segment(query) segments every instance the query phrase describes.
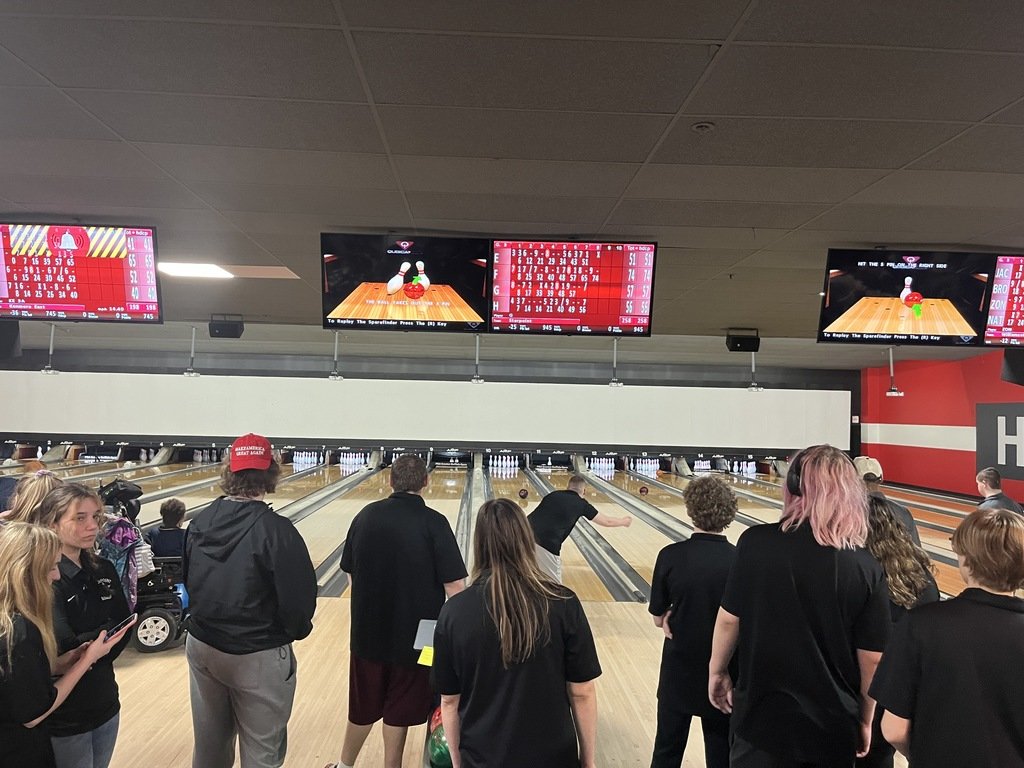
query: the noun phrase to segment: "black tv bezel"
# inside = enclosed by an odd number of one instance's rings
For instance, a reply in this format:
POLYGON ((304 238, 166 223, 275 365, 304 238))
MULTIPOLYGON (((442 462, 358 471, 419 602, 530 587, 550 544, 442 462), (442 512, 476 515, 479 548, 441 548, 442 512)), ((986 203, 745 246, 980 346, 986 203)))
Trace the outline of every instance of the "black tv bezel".
MULTIPOLYGON (((588 338, 648 338, 652 336, 655 305, 655 286, 659 246, 658 241, 644 240, 612 240, 600 238, 566 239, 549 236, 511 236, 492 237, 491 256, 493 260, 494 243, 501 241, 565 243, 573 244, 632 245, 652 245, 654 249, 654 263, 652 267, 651 290, 651 304, 645 333, 629 332, 618 333, 609 331, 593 332, 504 329, 496 330, 493 326, 493 294, 488 315, 488 332, 497 336, 507 335, 530 336, 550 336, 559 337, 576 336, 588 338)), ((491 282, 493 291, 493 262, 491 272, 491 282)))
POLYGON ((164 321, 164 307, 159 267, 159 251, 156 226, 141 224, 101 223, 95 221, 79 222, 65 222, 42 220, 24 220, 20 221, 2 220, 0 225, 75 227, 106 227, 126 229, 146 229, 152 231, 153 243, 154 271, 158 310, 158 318, 153 320, 141 319, 93 318, 14 317, 0 312, 0 320, 13 320, 21 322, 76 323, 101 323, 119 325, 162 325, 164 321))
POLYGON ((489 244, 485 251, 484 282, 485 305, 483 323, 476 329, 467 327, 449 328, 426 327, 416 325, 409 327, 370 327, 353 324, 332 324, 328 322, 328 313, 322 304, 327 295, 326 276, 324 257, 324 238, 328 236, 352 236, 372 238, 402 238, 401 232, 386 232, 380 233, 360 232, 320 231, 321 318, 323 330, 346 332, 386 332, 438 333, 460 335, 480 333, 487 333, 490 323, 491 298, 492 294, 491 279, 493 263, 493 238, 456 235, 431 234, 427 235, 412 235, 409 239, 426 240, 458 240, 483 242, 489 244))

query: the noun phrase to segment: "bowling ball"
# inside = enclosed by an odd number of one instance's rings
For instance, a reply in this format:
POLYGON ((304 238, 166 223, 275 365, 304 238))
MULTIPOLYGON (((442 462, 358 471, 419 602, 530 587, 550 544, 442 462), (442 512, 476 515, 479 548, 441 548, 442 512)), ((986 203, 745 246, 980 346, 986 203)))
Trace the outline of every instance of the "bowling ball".
POLYGON ((648 495, 649 491, 648 487, 646 486, 640 486, 639 491, 640 495, 644 496, 648 495))
POLYGON ((910 307, 921 304, 923 301, 923 297, 921 293, 915 291, 910 293, 904 298, 904 302, 906 306, 910 307))
POLYGON ((452 763, 447 740, 444 733, 443 725, 439 725, 431 731, 428 741, 428 757, 431 768, 452 768, 452 763))
POLYGON ((441 707, 439 705, 434 711, 430 718, 428 731, 434 731, 437 727, 441 725, 442 721, 441 707))
POLYGON ((411 299, 419 299, 424 295, 425 291, 424 287, 418 283, 407 283, 403 285, 403 290, 406 296, 411 299))
POLYGON ((529 493, 527 489, 523 488, 518 491, 518 495, 520 499, 524 499, 528 498, 529 493))

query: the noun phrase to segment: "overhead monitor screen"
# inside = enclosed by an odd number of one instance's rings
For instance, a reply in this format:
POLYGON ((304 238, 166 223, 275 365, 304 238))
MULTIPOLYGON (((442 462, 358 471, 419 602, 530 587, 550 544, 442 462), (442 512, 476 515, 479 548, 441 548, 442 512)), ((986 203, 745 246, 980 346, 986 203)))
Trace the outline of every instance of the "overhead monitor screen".
POLYGON ((994 277, 983 343, 991 345, 1024 345, 1024 255, 1001 255, 996 257, 994 277))
POLYGON ((162 322, 155 253, 155 237, 153 229, 46 224, 0 224, 0 318, 155 323, 162 322))
POLYGON ((979 345, 986 331, 986 314, 996 258, 994 254, 887 250, 833 250, 829 251, 817 338, 819 342, 949 346, 979 345))
POLYGON ((535 334, 650 335, 656 243, 565 242, 496 240, 493 244, 491 331, 535 334))
POLYGON ((323 326, 330 329, 355 328, 386 330, 409 330, 483 332, 487 329, 490 244, 489 239, 323 233, 321 237, 323 280, 323 326))

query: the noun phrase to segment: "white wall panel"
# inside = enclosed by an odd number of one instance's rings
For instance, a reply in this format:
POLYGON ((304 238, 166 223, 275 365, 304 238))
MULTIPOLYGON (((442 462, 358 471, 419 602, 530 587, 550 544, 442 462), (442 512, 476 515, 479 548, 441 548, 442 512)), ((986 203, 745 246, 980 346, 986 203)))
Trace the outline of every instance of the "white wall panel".
POLYGON ((775 390, 753 393, 743 389, 535 384, 524 383, 358 380, 332 382, 325 379, 76 373, 48 376, 36 372, 0 371, 0 431, 8 433, 231 436, 251 431, 282 437, 391 443, 407 441, 668 446, 800 447, 822 441, 849 449, 851 397, 848 391, 775 390))

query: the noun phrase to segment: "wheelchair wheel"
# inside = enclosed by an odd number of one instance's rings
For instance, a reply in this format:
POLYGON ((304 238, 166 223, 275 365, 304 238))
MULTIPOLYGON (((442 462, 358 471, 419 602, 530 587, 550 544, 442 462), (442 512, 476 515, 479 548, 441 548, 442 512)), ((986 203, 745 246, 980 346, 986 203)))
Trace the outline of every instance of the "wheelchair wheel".
POLYGON ((133 631, 132 642, 136 649, 144 653, 158 652, 167 648, 177 639, 178 631, 178 621, 172 613, 162 608, 151 608, 141 615, 133 631))

